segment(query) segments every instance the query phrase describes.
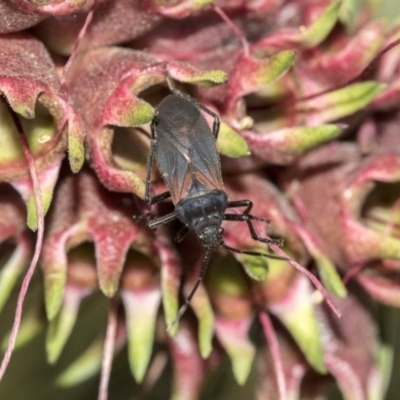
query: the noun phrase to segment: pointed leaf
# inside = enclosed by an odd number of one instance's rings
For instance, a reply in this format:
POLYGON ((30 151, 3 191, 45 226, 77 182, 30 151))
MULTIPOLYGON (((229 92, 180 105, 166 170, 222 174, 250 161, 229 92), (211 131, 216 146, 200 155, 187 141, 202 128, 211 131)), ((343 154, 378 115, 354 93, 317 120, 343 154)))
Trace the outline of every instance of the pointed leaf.
MULTIPOLYGON (((191 306, 198 319, 198 342, 200 353, 203 358, 208 358, 213 348, 212 343, 214 332, 214 315, 213 310, 206 291, 203 285, 200 285, 194 297, 191 302, 191 306)), ((188 295, 190 290, 193 288, 193 282, 190 284, 185 284, 185 294, 188 295)))
POLYGON ((302 239, 308 250, 316 262, 318 270, 324 285, 331 293, 340 298, 346 297, 347 291, 334 265, 324 253, 317 238, 301 226, 297 226, 293 225, 294 228, 298 233, 302 239))
POLYGON ((18 114, 22 116, 27 119, 31 119, 35 117, 35 108, 37 99, 40 93, 44 90, 45 86, 40 82, 31 82, 29 78, 24 77, 20 79, 18 83, 30 88, 30 90, 22 91, 19 86, 14 86, 12 81, 5 79, 0 76, 0 87, 12 109, 18 114))
MULTIPOLYGON (((327 125, 322 125, 314 127, 312 126, 297 127, 285 129, 279 131, 282 142, 282 151, 285 146, 285 151, 294 156, 299 155, 319 145, 335 138, 339 137, 343 130, 343 127, 338 125, 329 124, 327 125)), ((274 133, 278 136, 278 131, 274 133)))
MULTIPOLYGON (((19 277, 28 263, 29 249, 29 245, 26 240, 22 240, 16 247, 11 255, 0 268, 0 313, 7 301, 9 296, 17 281, 19 277)), ((2 258, 3 258, 5 254, 1 254, 2 258)))
POLYGON ((355 27, 356 21, 362 6, 363 6, 363 0, 343 0, 339 12, 339 19, 349 30, 353 30, 355 27))
POLYGON ((204 87, 211 87, 222 84, 227 82, 228 77, 225 71, 219 70, 215 70, 201 71, 194 68, 187 64, 179 63, 169 62, 167 66, 168 72, 172 78, 182 82, 193 84, 204 87))
POLYGON ((295 61, 295 53, 289 50, 285 50, 277 53, 267 58, 262 59, 246 57, 242 57, 237 63, 230 77, 229 87, 234 99, 250 94, 259 90, 275 81, 288 71, 295 61))
POLYGON ((323 359, 323 351, 321 339, 321 335, 312 301, 312 296, 310 284, 306 277, 298 275, 295 281, 291 283, 286 294, 281 299, 277 300, 269 305, 269 310, 279 318, 291 334, 310 364, 320 373, 326 373, 326 370, 323 359))
POLYGON ((340 298, 346 297, 347 291, 335 267, 329 259, 325 255, 319 254, 321 255, 313 255, 317 263, 317 267, 323 284, 331 293, 340 298))
MULTIPOLYGON (((43 321, 38 314, 36 309, 32 310, 27 313, 22 320, 15 345, 14 350, 22 348, 36 337, 37 337, 44 327, 43 321)), ((7 334, 1 344, 2 351, 6 351, 8 344, 9 334, 7 334)))
POLYGON ((75 386, 93 376, 100 370, 103 354, 103 339, 98 339, 91 344, 86 351, 81 354, 79 358, 74 361, 58 378, 56 382, 59 386, 66 388, 75 386))
MULTIPOLYGON (((63 156, 57 160, 53 160, 53 163, 49 165, 38 173, 38 175, 40 182, 43 211, 46 214, 50 206, 53 196, 54 188, 56 185, 63 156)), ((36 231, 38 222, 37 219, 36 206, 36 202, 31 180, 30 178, 23 178, 19 179, 14 179, 12 184, 18 191, 20 193, 26 204, 27 210, 27 225, 31 230, 36 231)))
POLYGON ((368 388, 368 392, 371 400, 378 400, 383 397, 387 390, 389 384, 393 365, 394 357, 394 352, 393 345, 381 343, 377 357, 377 361, 380 374, 380 378, 378 382, 372 381, 368 388))
MULTIPOLYGON (((161 282, 162 300, 166 326, 171 324, 178 312, 178 300, 180 283, 181 267, 178 257, 175 251, 169 243, 164 242, 161 235, 160 239, 155 241, 155 246, 157 249, 161 262, 162 267, 161 270, 161 282)), ((175 336, 178 330, 179 322, 168 332, 171 337, 175 336)))
POLYGON ((56 318, 50 321, 46 339, 46 349, 48 362, 53 365, 58 359, 70 335, 75 324, 82 299, 89 294, 88 290, 75 287, 67 286, 64 297, 63 305, 56 318))
MULTIPOLYGON (((51 321, 58 313, 61 307, 66 283, 67 271, 67 263, 66 248, 64 247, 65 243, 61 240, 54 248, 51 248, 52 251, 48 259, 42 261, 44 270, 44 284, 45 306, 48 320, 51 321)), ((66 234, 64 239, 67 239, 66 234)))
POLYGON ((231 359, 234 376, 239 385, 244 385, 250 373, 255 355, 255 348, 248 336, 249 329, 252 322, 253 316, 238 320, 229 319, 218 316, 215 322, 216 335, 231 359))
POLYGON ((341 5, 341 0, 333 0, 319 17, 313 24, 302 31, 300 36, 300 40, 303 46, 310 48, 315 46, 321 43, 326 38, 333 28, 337 22, 341 5))
POLYGON ((155 330, 157 313, 159 308, 161 298, 161 294, 158 287, 152 288, 145 288, 137 290, 122 290, 122 298, 125 306, 128 332, 128 349, 129 361, 132 373, 136 381, 140 383, 143 379, 147 370, 152 352, 153 347, 155 330))
POLYGON ((66 281, 66 264, 60 264, 58 265, 54 265, 54 270, 51 272, 46 274, 44 278, 45 284, 45 300, 46 312, 48 320, 51 321, 58 313, 61 307, 66 281))
POLYGON ((81 118, 75 111, 70 109, 68 125, 68 157, 70 165, 71 170, 75 173, 79 172, 82 167, 85 160, 84 144, 84 140, 86 135, 86 129, 83 122, 81 118))
POLYGON ((249 146, 252 153, 258 157, 269 162, 284 165, 291 163, 301 155, 310 150, 328 141, 339 137, 343 130, 343 126, 339 125, 327 124, 329 125, 295 127, 282 129, 271 132, 261 133, 244 130, 242 134, 249 146))
MULTIPOLYGON (((24 117, 19 118, 23 131, 25 134, 31 151, 33 155, 37 155, 43 150, 43 146, 54 138, 56 128, 54 120, 47 110, 41 105, 34 103, 33 110, 25 113, 24 117)), ((3 103, 0 104, 1 128, 2 130, 0 159, 2 163, 15 162, 25 163, 24 154, 19 135, 16 128, 9 110, 3 103)))
POLYGON ((368 81, 353 84, 319 97, 317 100, 311 100, 310 102, 306 102, 305 105, 310 104, 319 111, 311 111, 307 116, 308 121, 313 125, 317 125, 325 122, 339 119, 352 114, 364 108, 380 93, 385 89, 386 85, 377 82, 368 81))
POLYGON ((278 79, 289 70, 294 63, 295 59, 295 52, 290 50, 286 50, 275 54, 270 58, 260 62, 257 69, 253 71, 255 80, 254 85, 259 88, 267 85, 278 79))
MULTIPOLYGON (((264 257, 255 257, 250 255, 242 254, 238 254, 237 257, 241 261, 246 272, 248 276, 257 281, 262 281, 266 279, 268 275, 269 269, 269 265, 271 261, 277 261, 275 260, 269 260, 264 257)), ((257 251, 256 249, 252 249, 252 251, 257 251)))
MULTIPOLYGON (((128 251, 140 233, 141 228, 121 209, 112 208, 110 202, 100 200, 93 196, 92 201, 93 201, 93 209, 89 209, 90 205, 86 203, 87 221, 88 227, 95 245, 97 271, 100 289, 108 297, 113 297, 117 291, 120 283, 120 279, 126 259, 128 251), (99 210, 104 211, 104 215, 98 215, 99 210), (97 211, 94 207, 95 204, 97 207, 97 211)), ((103 188, 97 188, 103 192, 103 188)), ((89 179, 86 184, 89 186, 89 179)), ((91 182, 97 186, 97 183, 91 182)), ((82 180, 83 185, 85 180, 82 180)))
POLYGON ((250 151, 244 138, 241 136, 228 125, 222 122, 220 128, 217 142, 217 146, 219 153, 231 157, 236 158, 245 156, 250 155, 250 151))
MULTIPOLYGON (((28 199, 27 204, 27 224, 29 228, 33 231, 37 230, 38 223, 36 209, 36 200, 33 193, 28 199)), ((41 186, 41 193, 43 208, 44 213, 46 214, 50 206, 53 194, 54 185, 48 188, 41 186)), ((13 183, 13 186, 18 187, 18 183, 13 183)))
POLYGON ((133 95, 131 91, 128 87, 121 84, 110 97, 105 105, 101 119, 102 124, 107 124, 124 127, 133 127, 142 125, 151 121, 154 117, 154 109, 149 104, 133 95))
POLYGON ((196 336, 192 329, 190 329, 184 320, 181 320, 181 327, 175 336, 169 340, 169 346, 174 368, 172 392, 170 396, 171 400, 197 400, 202 386, 205 374, 204 364, 200 355, 196 336))
MULTIPOLYGON (((108 189, 113 191, 134 193, 141 198, 144 199, 145 189, 145 185, 142 179, 138 175, 133 172, 109 167, 108 163, 110 159, 109 155, 104 154, 104 143, 102 143, 101 136, 110 135, 111 131, 108 129, 99 133, 99 137, 96 139, 89 138, 92 160, 97 164, 96 171, 102 182, 108 189)), ((106 142, 110 142, 109 137, 106 142)))

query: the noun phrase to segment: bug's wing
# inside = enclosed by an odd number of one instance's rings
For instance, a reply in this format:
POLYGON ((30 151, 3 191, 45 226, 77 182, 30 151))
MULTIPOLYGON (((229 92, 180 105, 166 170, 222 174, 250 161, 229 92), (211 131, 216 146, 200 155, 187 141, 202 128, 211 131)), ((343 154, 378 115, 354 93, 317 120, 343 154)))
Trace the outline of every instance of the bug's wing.
POLYGON ((165 119, 156 128, 157 134, 156 157, 159 168, 171 194, 172 200, 176 204, 180 199, 198 195, 200 191, 207 191, 223 188, 220 170, 220 163, 213 135, 204 117, 199 112, 197 118, 190 124, 186 124, 169 119, 165 119))
POLYGON ((223 190, 220 161, 216 146, 214 137, 204 117, 200 114, 196 123, 189 133, 191 146, 190 159, 191 170, 197 180, 212 190, 213 189, 218 189, 223 190))
POLYGON ((160 124, 157 128, 157 132, 156 159, 163 178, 171 194, 172 201, 176 204, 179 200, 185 196, 191 184, 192 180, 190 172, 190 156, 189 137, 185 134, 181 134, 175 128, 172 133, 167 125, 160 124))

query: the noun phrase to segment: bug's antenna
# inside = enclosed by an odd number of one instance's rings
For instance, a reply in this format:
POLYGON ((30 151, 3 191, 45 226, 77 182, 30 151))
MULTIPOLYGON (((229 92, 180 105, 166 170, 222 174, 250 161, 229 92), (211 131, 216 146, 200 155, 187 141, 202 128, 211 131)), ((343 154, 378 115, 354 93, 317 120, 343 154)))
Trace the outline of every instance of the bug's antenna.
POLYGON ((169 88, 172 92, 181 94, 180 90, 177 88, 172 78, 171 77, 167 67, 167 64, 163 63, 163 68, 167 83, 169 88))
POLYGON ((211 249, 207 247, 206 252, 205 259, 204 259, 202 268, 199 276, 193 288, 190 293, 187 297, 184 304, 181 306, 176 316, 173 320, 169 325, 166 331, 170 331, 173 327, 180 319, 183 315, 187 309, 193 297, 204 277, 208 267, 211 255, 211 249))
POLYGON ((292 260, 289 258, 271 254, 264 253, 253 251, 242 250, 234 248, 228 246, 223 242, 221 242, 221 247, 222 247, 234 253, 243 254, 254 256, 262 256, 267 258, 279 260, 283 261, 287 261, 292 260))
POLYGON ((177 88, 171 77, 168 72, 167 70, 166 73, 166 77, 167 83, 171 91, 175 93, 176 92, 180 92, 177 88))

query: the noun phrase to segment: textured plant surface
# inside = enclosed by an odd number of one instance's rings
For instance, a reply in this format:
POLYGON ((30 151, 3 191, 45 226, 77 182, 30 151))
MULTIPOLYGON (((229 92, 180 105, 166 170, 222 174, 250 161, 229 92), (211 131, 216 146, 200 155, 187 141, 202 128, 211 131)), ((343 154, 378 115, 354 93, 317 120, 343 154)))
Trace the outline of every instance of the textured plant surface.
MULTIPOLYGON (((222 399, 293 400, 299 399, 390 400, 398 399, 398 340, 400 295, 400 46, 387 47, 400 38, 400 4, 388 0, 0 0, 0 299, 2 350, 8 350, 0 368, 0 397, 11 399, 171 399, 175 400, 222 399), (149 207, 143 202, 150 131, 155 107, 169 92, 166 74, 184 91, 215 112, 221 119, 218 147, 226 191, 230 200, 249 199, 254 202, 253 214, 272 221, 271 225, 255 223, 258 234, 284 238, 284 246, 268 248, 250 237, 245 223, 224 223, 226 245, 236 248, 289 255, 291 262, 217 251, 213 254, 209 270, 181 321, 169 332, 165 331, 196 281, 204 258, 204 248, 193 234, 177 245, 172 239, 180 227, 178 222, 151 231, 139 216, 151 211, 161 215, 173 211, 169 203, 149 207), (339 319, 312 284, 316 275, 343 316, 339 319), (19 307, 24 304, 20 327, 18 312, 14 314, 17 295, 19 307), (10 327, 19 328, 14 351, 10 327), (39 256, 39 268, 28 283, 39 256)), ((166 190, 156 167, 152 172, 154 194, 166 190)))

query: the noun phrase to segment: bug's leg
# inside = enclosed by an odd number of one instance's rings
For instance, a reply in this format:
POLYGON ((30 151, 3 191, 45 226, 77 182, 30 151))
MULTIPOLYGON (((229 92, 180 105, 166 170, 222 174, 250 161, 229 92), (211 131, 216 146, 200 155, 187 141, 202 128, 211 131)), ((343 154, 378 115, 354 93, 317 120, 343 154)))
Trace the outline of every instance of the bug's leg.
POLYGON ((250 214, 250 212, 253 206, 253 203, 249 200, 245 199, 247 200, 232 201, 228 202, 227 207, 228 208, 245 207, 247 208, 243 211, 242 215, 247 215, 250 219, 265 222, 268 224, 272 223, 270 219, 258 217, 250 214))
MULTIPOLYGON (((151 123, 151 144, 149 152, 147 163, 147 167, 145 187, 145 200, 148 205, 157 204, 170 197, 170 192, 165 192, 151 198, 150 195, 151 171, 154 163, 155 153, 156 139, 155 126, 157 122, 157 116, 155 116, 151 123)), ((145 219, 150 219, 156 215, 154 211, 150 211, 150 212, 140 215, 133 217, 135 221, 141 221, 145 219)))
POLYGON ((233 248, 229 246, 227 246, 223 241, 219 244, 224 248, 232 252, 240 254, 244 254, 254 256, 262 256, 267 258, 281 260, 286 261, 291 259, 289 258, 283 257, 276 255, 263 253, 254 251, 250 251, 233 248))
POLYGON ((254 240, 268 244, 275 244, 281 247, 283 243, 283 239, 270 239, 264 238, 258 235, 252 223, 252 220, 259 220, 258 218, 251 215, 243 214, 225 214, 223 218, 224 220, 231 221, 243 221, 247 223, 251 236, 254 240))
POLYGON ((187 309, 193 297, 204 277, 208 267, 211 254, 211 252, 208 248, 206 254, 201 271, 197 280, 193 288, 183 304, 180 308, 176 316, 170 324, 167 329, 167 331, 170 331, 174 325, 178 322, 183 315, 184 313, 187 309))
POLYGON ((155 126, 157 122, 157 117, 155 116, 152 121, 151 124, 151 144, 148 157, 147 164, 146 180, 145 185, 145 200, 149 205, 155 203, 151 203, 150 193, 150 189, 151 173, 154 162, 156 141, 155 126))
POLYGON ((227 208, 242 207, 246 207, 242 214, 224 214, 224 220, 231 221, 244 221, 248 226, 251 235, 254 240, 265 243, 270 244, 276 244, 280 247, 283 243, 283 239, 267 239, 262 237, 257 234, 255 229, 252 223, 252 220, 256 220, 265 222, 270 224, 270 220, 263 218, 257 217, 250 214, 253 204, 250 200, 242 200, 238 201, 234 201, 228 202, 227 208))
MULTIPOLYGON (((170 192, 168 191, 163 193, 162 193, 149 199, 148 205, 150 205, 157 204, 170 197, 170 192)), ((146 219, 150 219, 154 218, 157 214, 155 211, 151 211, 140 215, 134 215, 133 217, 134 221, 138 222, 146 219)))
POLYGON ((151 173, 154 162, 155 155, 156 137, 155 127, 157 123, 157 116, 155 116, 151 123, 151 145, 147 162, 146 182, 145 185, 145 200, 148 205, 157 204, 170 197, 170 192, 165 192, 152 198, 151 199, 150 195, 151 173))
POLYGON ((148 227, 151 229, 155 229, 158 226, 166 224, 172 221, 178 217, 174 211, 173 213, 171 213, 153 220, 148 223, 148 227))
POLYGON ((175 235, 174 240, 177 243, 179 243, 185 238, 189 231, 190 230, 189 227, 185 226, 175 235))
POLYGON ((155 154, 156 140, 156 134, 155 127, 158 121, 156 115, 151 122, 151 145, 147 162, 146 182, 145 185, 145 200, 149 205, 156 204, 170 197, 170 193, 168 192, 163 193, 152 198, 151 199, 150 195, 151 173, 154 162, 155 154))
POLYGON ((135 222, 139 222, 147 219, 151 219, 155 217, 157 215, 156 212, 152 211, 139 215, 135 215, 134 214, 133 219, 135 222))
POLYGON ((218 139, 218 135, 220 126, 220 121, 219 117, 215 114, 209 111, 208 109, 209 114, 213 116, 214 117, 213 130, 213 134, 215 141, 218 139))
POLYGON ((148 204, 150 205, 157 204, 169 198, 170 198, 171 195, 169 191, 165 191, 167 192, 162 193, 151 198, 149 200, 148 204))
POLYGON ((214 118, 213 129, 212 134, 213 132, 214 139, 217 140, 219 131, 220 124, 220 120, 218 116, 214 112, 210 110, 199 102, 196 99, 189 95, 180 91, 175 85, 173 81, 169 75, 167 69, 166 72, 166 78, 169 86, 172 92, 177 95, 191 102, 198 108, 202 110, 207 113, 214 118))

